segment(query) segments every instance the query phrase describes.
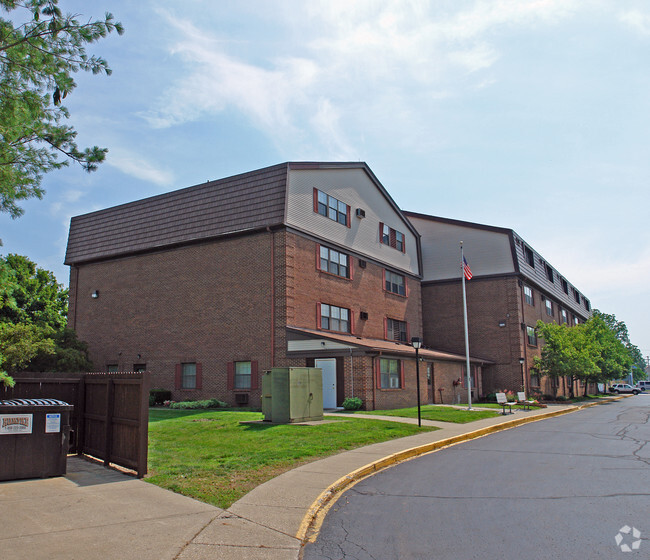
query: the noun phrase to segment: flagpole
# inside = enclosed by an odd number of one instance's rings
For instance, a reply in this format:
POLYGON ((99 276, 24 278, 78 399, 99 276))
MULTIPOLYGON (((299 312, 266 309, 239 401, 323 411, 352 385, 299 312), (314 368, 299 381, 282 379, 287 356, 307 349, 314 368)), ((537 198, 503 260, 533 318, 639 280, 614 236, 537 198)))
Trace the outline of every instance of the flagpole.
POLYGON ((460 242, 461 257, 460 261, 461 267, 462 288, 463 298, 464 329, 465 342, 466 364, 467 385, 468 397, 468 410, 472 410, 471 391, 470 361, 469 350, 468 327, 467 305, 465 279, 465 263, 463 251, 463 241, 460 242))

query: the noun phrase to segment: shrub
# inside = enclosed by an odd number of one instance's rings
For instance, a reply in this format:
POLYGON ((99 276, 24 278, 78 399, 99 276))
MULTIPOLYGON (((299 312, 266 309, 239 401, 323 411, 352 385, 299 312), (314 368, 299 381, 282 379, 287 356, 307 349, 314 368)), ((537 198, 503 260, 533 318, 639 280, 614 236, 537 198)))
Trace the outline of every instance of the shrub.
POLYGON ((174 409, 200 409, 221 408, 228 407, 228 404, 224 402, 217 399, 210 399, 206 400, 194 401, 170 402, 169 404, 169 408, 174 409))
POLYGON ((562 402, 570 400, 569 399, 569 398, 563 395, 561 395, 556 397, 556 401, 562 402))
POLYGON ((362 398, 357 397, 348 397, 343 401, 342 405, 344 409, 349 410, 360 410, 363 404, 362 398))
POLYGON ((170 400, 172 394, 170 390, 159 388, 152 388, 149 393, 149 406, 162 405, 166 400, 170 400))

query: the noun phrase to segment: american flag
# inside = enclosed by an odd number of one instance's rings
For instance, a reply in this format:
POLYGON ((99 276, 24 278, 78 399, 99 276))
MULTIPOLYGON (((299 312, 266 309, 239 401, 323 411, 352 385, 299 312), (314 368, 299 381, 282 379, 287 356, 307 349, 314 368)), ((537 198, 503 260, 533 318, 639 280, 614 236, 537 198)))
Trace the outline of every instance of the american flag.
POLYGON ((471 280, 473 275, 465 257, 463 257, 463 269, 464 275, 467 280, 471 280))

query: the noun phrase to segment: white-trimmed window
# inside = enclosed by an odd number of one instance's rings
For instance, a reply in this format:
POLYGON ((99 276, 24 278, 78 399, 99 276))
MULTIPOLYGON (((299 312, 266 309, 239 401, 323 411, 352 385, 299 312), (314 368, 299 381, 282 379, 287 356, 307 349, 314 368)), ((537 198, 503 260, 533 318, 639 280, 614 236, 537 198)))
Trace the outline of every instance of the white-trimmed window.
POLYGON ((314 211, 321 215, 348 227, 350 226, 350 206, 320 190, 314 188, 314 211))
POLYGON ((347 333, 351 333, 351 323, 350 319, 351 315, 349 309, 327 304, 319 304, 320 309, 319 316, 319 329, 328 330, 347 333))
POLYGON ((239 362, 235 362, 234 379, 234 389, 251 389, 251 376, 252 370, 250 361, 241 361, 239 362))
POLYGON ((389 318, 386 318, 386 329, 385 338, 388 340, 393 340, 403 342, 408 342, 408 326, 407 322, 389 318))
POLYGON ((546 313, 547 315, 552 317, 553 315, 553 305, 551 300, 547 298, 545 302, 546 313))
POLYGON ((523 287, 524 295, 524 299, 526 303, 532 306, 534 306, 534 301, 533 290, 529 286, 525 286, 523 287))
POLYGON ((394 229, 383 223, 379 224, 380 229, 379 233, 380 243, 394 248, 402 252, 405 252, 405 237, 403 233, 394 229))
POLYGON ((561 309, 560 313, 561 319, 561 323, 564 324, 568 323, 568 315, 566 310, 565 309, 561 309))
POLYGON ((537 344, 537 338, 535 328, 531 326, 526 326, 527 340, 529 345, 534 346, 538 345, 537 344))
POLYGON ((320 246, 319 253, 319 268, 321 271, 336 275, 345 278, 350 278, 350 257, 346 254, 324 246, 320 246))
POLYGON ((396 359, 380 358, 379 362, 380 376, 380 388, 385 389, 398 389, 402 388, 402 379, 400 361, 396 359))
POLYGON ((181 363, 181 389, 196 389, 197 387, 196 363, 181 363))
POLYGON ((404 275, 398 274, 388 270, 385 270, 385 290, 389 292, 403 296, 407 296, 406 289, 406 279, 404 275))

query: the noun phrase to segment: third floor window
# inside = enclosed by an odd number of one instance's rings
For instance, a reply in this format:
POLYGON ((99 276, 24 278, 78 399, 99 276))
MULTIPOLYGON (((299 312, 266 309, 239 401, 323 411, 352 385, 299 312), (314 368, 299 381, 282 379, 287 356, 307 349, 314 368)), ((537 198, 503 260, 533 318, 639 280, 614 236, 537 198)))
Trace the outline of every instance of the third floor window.
POLYGON ((385 269, 385 287, 386 291, 400 295, 406 296, 406 278, 402 275, 390 271, 385 269))
POLYGON ((350 227, 350 206, 320 190, 314 188, 314 211, 326 217, 343 225, 350 227))
POLYGON ((350 259, 347 254, 320 245, 319 252, 319 269, 324 272, 328 272, 335 275, 345 278, 350 278, 350 266, 349 268, 350 259))

